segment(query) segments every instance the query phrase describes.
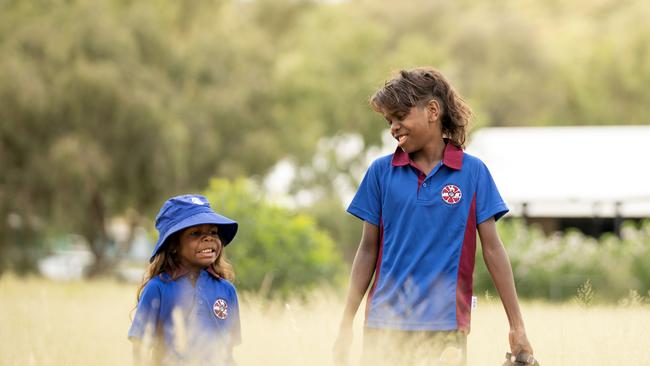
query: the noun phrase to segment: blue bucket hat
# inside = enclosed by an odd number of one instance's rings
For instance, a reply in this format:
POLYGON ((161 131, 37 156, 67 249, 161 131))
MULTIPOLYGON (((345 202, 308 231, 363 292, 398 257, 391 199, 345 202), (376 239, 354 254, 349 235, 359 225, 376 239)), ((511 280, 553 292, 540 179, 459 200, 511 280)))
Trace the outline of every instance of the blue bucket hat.
POLYGON ((164 203, 157 216, 155 222, 155 226, 159 233, 159 237, 150 259, 150 263, 161 249, 167 240, 172 234, 189 227, 202 224, 214 224, 218 225, 220 238, 224 246, 230 243, 235 236, 238 228, 237 222, 216 213, 212 210, 208 201, 203 195, 180 195, 169 199, 164 203))

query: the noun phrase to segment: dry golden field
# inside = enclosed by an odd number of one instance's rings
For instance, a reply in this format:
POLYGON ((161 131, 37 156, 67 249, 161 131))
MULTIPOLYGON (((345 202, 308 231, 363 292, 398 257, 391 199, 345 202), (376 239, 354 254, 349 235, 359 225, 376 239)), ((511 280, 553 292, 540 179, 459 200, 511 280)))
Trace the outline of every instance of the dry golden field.
MULTIPOLYGON (((130 323, 129 314, 134 305, 135 286, 107 281, 56 283, 36 278, 22 279, 7 274, 0 279, 0 365, 129 365, 131 361, 130 345, 125 336, 130 323)), ((620 306, 592 306, 587 308, 574 304, 523 303, 523 309, 529 335, 541 364, 546 366, 577 365, 650 365, 650 305, 620 306)), ((330 349, 335 336, 342 303, 341 296, 321 292, 313 295, 307 302, 296 301, 267 303, 252 296, 241 295, 243 344, 236 349, 236 359, 240 365, 331 365, 330 349)), ((469 365, 500 365, 507 347, 507 325, 504 313, 498 301, 481 298, 473 314, 473 329, 468 341, 469 365)), ((352 359, 359 357, 361 322, 357 320, 352 359)))

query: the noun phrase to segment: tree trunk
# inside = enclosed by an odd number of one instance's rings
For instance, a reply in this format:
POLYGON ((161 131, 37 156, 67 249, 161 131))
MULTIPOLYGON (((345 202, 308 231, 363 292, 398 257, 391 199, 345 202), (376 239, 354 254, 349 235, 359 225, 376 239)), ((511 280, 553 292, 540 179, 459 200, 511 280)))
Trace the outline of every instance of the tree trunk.
POLYGON ((94 262, 89 268, 86 275, 90 278, 106 275, 115 267, 115 259, 108 256, 107 250, 110 245, 106 229, 106 217, 105 206, 100 192, 95 192, 90 203, 88 225, 84 231, 84 235, 89 244, 92 253, 94 257, 94 262))

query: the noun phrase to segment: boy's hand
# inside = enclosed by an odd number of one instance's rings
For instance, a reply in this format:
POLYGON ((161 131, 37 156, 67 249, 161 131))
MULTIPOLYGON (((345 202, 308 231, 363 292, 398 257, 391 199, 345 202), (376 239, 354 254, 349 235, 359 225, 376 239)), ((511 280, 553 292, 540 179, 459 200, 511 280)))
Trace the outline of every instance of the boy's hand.
POLYGON ((509 338, 510 348, 513 355, 516 355, 523 351, 528 353, 532 355, 533 354, 533 350, 531 345, 527 338, 526 333, 524 329, 511 329, 509 333, 509 338))
POLYGON ((333 349, 333 356, 335 365, 347 365, 351 343, 353 338, 351 325, 349 326, 342 325, 339 330, 339 332, 334 344, 333 349))

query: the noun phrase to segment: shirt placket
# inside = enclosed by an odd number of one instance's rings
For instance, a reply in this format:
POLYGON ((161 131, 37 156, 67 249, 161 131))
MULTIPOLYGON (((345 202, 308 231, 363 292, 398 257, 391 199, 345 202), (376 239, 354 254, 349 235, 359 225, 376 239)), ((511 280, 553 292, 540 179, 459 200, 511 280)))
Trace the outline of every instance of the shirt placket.
POLYGON ((416 173, 418 174, 418 187, 417 196, 418 200, 424 200, 424 201, 428 200, 429 194, 426 193, 431 189, 431 181, 433 180, 433 176, 438 172, 441 167, 440 163, 437 165, 432 170, 427 177, 423 172, 413 165, 411 165, 416 173))
POLYGON ((201 309, 205 306, 205 302, 201 295, 203 286, 202 281, 201 275, 199 275, 195 285, 192 289, 193 290, 192 303, 188 313, 188 324, 192 324, 192 326, 197 323, 198 319, 198 315, 201 309))

